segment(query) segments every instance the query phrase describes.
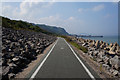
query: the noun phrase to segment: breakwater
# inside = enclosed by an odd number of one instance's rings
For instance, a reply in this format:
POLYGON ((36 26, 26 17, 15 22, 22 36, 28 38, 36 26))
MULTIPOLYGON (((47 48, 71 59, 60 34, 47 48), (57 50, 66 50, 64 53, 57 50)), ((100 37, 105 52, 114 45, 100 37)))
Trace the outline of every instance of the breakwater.
POLYGON ((100 65, 101 65, 101 68, 104 68, 106 73, 113 77, 120 77, 120 48, 118 44, 116 43, 112 44, 114 43, 111 43, 109 44, 102 41, 96 40, 97 41, 93 40, 80 38, 72 37, 70 37, 70 40, 75 42, 79 45, 87 48, 88 50, 88 52, 86 53, 84 53, 84 55, 89 56, 89 57, 100 65))
POLYGON ((14 78, 17 73, 22 71, 23 69, 27 67, 27 66, 31 61, 36 59, 37 57, 37 55, 42 54, 42 53, 46 47, 53 43, 56 39, 56 37, 48 35, 38 32, 29 31, 23 30, 15 30, 8 28, 4 28, 3 26, 2 33, 2 78, 5 79, 9 79, 14 78))

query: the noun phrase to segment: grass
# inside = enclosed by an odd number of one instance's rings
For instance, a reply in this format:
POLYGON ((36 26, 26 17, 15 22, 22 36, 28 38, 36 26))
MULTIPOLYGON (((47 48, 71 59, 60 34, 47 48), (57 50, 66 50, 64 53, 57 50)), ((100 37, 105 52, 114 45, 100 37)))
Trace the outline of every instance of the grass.
POLYGON ((94 60, 92 61, 97 61, 95 57, 94 57, 90 59, 94 60))
POLYGON ((84 47, 79 45, 75 42, 70 42, 72 45, 81 50, 85 53, 89 52, 88 51, 87 48, 84 47))
POLYGON ((103 64, 100 64, 100 68, 101 74, 103 72, 102 65, 103 64))
POLYGON ((64 38, 65 38, 67 42, 68 42, 72 45, 81 50, 85 53, 89 52, 88 51, 88 49, 84 47, 79 45, 75 42, 70 39, 69 37, 65 36, 60 36, 64 38))

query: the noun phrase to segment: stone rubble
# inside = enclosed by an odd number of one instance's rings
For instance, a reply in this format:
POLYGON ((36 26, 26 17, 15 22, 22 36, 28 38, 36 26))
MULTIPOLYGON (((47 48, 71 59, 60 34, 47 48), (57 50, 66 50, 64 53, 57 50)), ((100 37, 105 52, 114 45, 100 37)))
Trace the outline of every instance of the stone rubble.
POLYGON ((102 63, 102 67, 106 70, 107 74, 108 72, 111 76, 115 77, 119 77, 120 79, 120 48, 118 44, 116 43, 112 44, 114 43, 109 44, 102 41, 96 40, 98 41, 87 39, 79 38, 73 37, 75 38, 71 37, 70 37, 72 41, 74 41, 80 45, 81 46, 83 46, 87 48, 88 50, 88 52, 84 54, 88 56, 101 65, 102 63))
POLYGON ((48 46, 53 43, 56 39, 56 37, 44 34, 39 32, 40 33, 36 32, 23 30, 15 30, 8 28, 4 28, 3 26, 2 33, 2 71, 3 69, 2 74, 2 78, 6 79, 10 79, 15 77, 16 74, 24 69, 31 61, 36 59, 38 54, 41 54, 47 46, 48 46))

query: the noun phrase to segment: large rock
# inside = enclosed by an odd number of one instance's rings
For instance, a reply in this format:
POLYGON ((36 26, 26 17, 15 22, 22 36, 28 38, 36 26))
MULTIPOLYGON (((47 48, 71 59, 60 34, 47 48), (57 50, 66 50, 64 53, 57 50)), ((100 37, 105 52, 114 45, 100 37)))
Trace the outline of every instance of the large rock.
POLYGON ((95 44, 96 48, 98 49, 100 46, 100 41, 97 40, 95 44))
POLYGON ((98 53, 98 58, 103 59, 105 55, 105 52, 102 52, 102 51, 98 53))
POLYGON ((94 47, 95 45, 95 40, 94 40, 90 43, 90 47, 94 47))
POLYGON ((117 50, 116 46, 112 46, 114 47, 110 48, 109 54, 116 54, 116 48, 117 50))
POLYGON ((103 49, 106 47, 106 43, 105 42, 101 44, 100 48, 103 49))
POLYGON ((118 46, 118 43, 116 42, 112 45, 114 46, 118 46))
POLYGON ((113 45, 113 43, 110 43, 109 47, 111 48, 113 45))
POLYGON ((10 73, 9 75, 8 73, 8 78, 11 79, 12 79, 16 76, 15 75, 14 73, 10 73))
POLYGON ((97 56, 99 52, 100 51, 94 51, 93 54, 93 56, 97 56))
POLYGON ((104 63, 107 64, 108 64, 109 58, 106 56, 104 56, 103 59, 104 63))
POLYGON ((118 46, 117 45, 115 53, 116 52, 118 55, 120 52, 120 47, 118 46))
POLYGON ((55 37, 41 33, 29 31, 23 30, 15 30, 8 28, 4 28, 3 26, 2 32, 3 30, 2 38, 3 36, 2 41, 2 62, 3 70, 2 74, 3 78, 9 78, 7 79, 13 78, 15 74, 16 74, 24 68, 28 64, 34 59, 36 59, 37 54, 41 53, 43 50, 53 42, 56 40, 56 37, 55 37))
POLYGON ((82 44, 82 46, 87 46, 88 44, 89 43, 86 43, 82 44))
POLYGON ((119 58, 117 55, 115 56, 114 57, 110 59, 110 63, 112 66, 113 67, 116 69, 118 69, 120 66, 119 64, 118 66, 119 58))
POLYGON ((101 65, 106 69, 109 70, 110 69, 109 65, 105 64, 101 65))
POLYGON ((104 44, 103 43, 103 41, 100 41, 100 45, 104 44))
POLYGON ((114 70, 113 73, 114 76, 118 75, 118 71, 116 70, 114 70))
POLYGON ((110 52, 111 51, 115 52, 117 48, 115 47, 117 46, 112 46, 114 47, 110 48, 110 52))
POLYGON ((7 67, 3 66, 2 69, 2 75, 5 76, 10 72, 10 67, 8 65, 7 67))
POLYGON ((19 60, 19 58, 17 57, 15 58, 13 58, 12 61, 15 62, 19 60))

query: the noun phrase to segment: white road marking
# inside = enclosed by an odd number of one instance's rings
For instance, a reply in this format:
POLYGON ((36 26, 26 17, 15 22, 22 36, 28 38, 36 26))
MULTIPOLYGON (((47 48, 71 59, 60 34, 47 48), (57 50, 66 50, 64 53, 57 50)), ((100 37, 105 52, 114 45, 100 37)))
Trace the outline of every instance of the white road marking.
POLYGON ((57 43, 59 39, 59 37, 57 40, 47 55, 38 67, 35 72, 34 72, 29 80, 32 80, 36 75, 46 60, 54 48, 57 43))
POLYGON ((64 49, 62 46, 60 49, 64 49))
POLYGON ((75 56, 82 65, 88 74, 91 78, 92 80, 96 80, 95 79, 94 77, 88 69, 80 59, 76 54, 74 51, 65 39, 64 40, 70 48, 75 56))

